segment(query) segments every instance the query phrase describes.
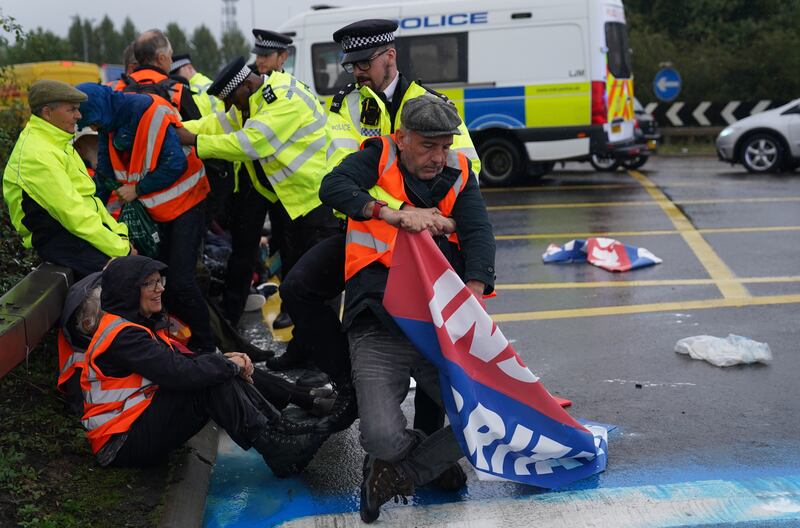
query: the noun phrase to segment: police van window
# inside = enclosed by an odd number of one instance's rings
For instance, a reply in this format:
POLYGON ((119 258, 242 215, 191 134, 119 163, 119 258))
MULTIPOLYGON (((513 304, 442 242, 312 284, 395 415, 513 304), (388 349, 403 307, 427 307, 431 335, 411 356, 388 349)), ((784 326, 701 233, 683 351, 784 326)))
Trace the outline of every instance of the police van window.
POLYGON ((344 71, 340 63, 342 54, 340 46, 333 42, 328 43, 323 43, 313 44, 311 48, 315 91, 320 95, 331 95, 337 92, 352 81, 352 75, 344 71))
POLYGON ((407 37, 398 37, 396 43, 398 62, 398 69, 413 80, 419 79, 426 83, 446 83, 467 82, 467 64, 468 54, 466 33, 450 33, 446 34, 407 37))
POLYGON ((296 54, 296 46, 289 46, 288 51, 288 58, 284 63, 283 68, 285 72, 293 75, 294 73, 296 54))
POLYGON ((631 77, 631 64, 629 46, 627 33, 625 24, 618 22, 607 22, 605 25, 606 45, 608 49, 607 58, 609 71, 616 78, 624 78, 626 79, 631 77))

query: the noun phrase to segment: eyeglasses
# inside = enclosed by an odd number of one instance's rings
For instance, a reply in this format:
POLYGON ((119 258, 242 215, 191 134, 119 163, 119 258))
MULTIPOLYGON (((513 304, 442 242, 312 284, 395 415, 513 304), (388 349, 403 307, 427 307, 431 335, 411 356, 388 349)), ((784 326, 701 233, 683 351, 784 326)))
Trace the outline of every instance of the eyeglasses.
POLYGON ((159 285, 164 289, 166 285, 166 278, 167 277, 163 276, 156 279, 153 279, 142 283, 141 286, 143 289, 154 292, 157 290, 157 285, 159 285))
POLYGON ((363 71, 369 70, 371 66, 371 62, 381 55, 389 51, 392 48, 388 48, 381 52, 380 52, 365 60, 350 62, 342 64, 343 69, 348 73, 353 73, 356 67, 363 71))

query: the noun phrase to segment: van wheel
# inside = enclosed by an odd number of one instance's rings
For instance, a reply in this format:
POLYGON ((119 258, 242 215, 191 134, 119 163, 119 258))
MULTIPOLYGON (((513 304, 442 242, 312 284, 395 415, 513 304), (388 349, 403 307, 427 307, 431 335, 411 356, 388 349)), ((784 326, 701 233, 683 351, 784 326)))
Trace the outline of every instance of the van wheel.
POLYGON ((649 156, 635 156, 635 157, 623 159, 621 162, 622 166, 627 169, 634 170, 639 168, 643 166, 648 160, 649 156))
POLYGON ((596 154, 592 154, 589 160, 591 164, 597 171, 606 172, 613 172, 619 167, 620 163, 617 159, 612 156, 603 156, 596 154))
POLYGON ((509 186, 519 181, 524 172, 523 158, 517 146, 512 142, 504 138, 490 138, 479 145, 479 156, 481 160, 481 180, 488 186, 509 186))
POLYGON ((777 138, 770 134, 765 134, 761 133, 748 137, 743 143, 740 150, 740 161, 750 173, 762 173, 778 171, 783 163, 783 148, 781 143, 777 138))

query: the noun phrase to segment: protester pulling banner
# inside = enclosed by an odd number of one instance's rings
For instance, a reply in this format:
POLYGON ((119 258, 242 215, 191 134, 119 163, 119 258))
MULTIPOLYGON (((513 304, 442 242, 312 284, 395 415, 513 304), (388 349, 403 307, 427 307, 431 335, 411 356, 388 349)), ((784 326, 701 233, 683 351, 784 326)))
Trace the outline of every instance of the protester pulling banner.
POLYGON ((542 256, 544 263, 559 263, 588 262, 598 267, 611 271, 626 271, 661 263, 662 260, 646 249, 624 244, 614 239, 598 237, 591 237, 585 240, 578 239, 573 240, 561 246, 550 244, 542 256))
POLYGON ((427 232, 412 234, 400 229, 397 237, 383 304, 406 335, 423 355, 438 368, 443 399, 452 428, 466 456, 479 472, 545 488, 559 487, 603 471, 607 462, 606 429, 598 426, 585 427, 570 416, 548 392, 540 381, 525 365, 491 318, 453 270, 427 232))

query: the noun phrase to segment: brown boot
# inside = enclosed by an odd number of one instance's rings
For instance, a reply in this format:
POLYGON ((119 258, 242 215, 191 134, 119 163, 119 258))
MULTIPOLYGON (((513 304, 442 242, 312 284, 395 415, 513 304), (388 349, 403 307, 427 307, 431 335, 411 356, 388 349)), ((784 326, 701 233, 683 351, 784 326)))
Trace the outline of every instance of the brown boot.
POLYGON ((363 473, 363 479, 361 487, 360 514, 362 520, 366 523, 373 523, 380 516, 380 507, 390 499, 394 497, 396 503, 401 496, 404 504, 408 503, 406 496, 414 494, 414 485, 410 478, 395 464, 371 457, 367 455, 364 462, 363 473))

